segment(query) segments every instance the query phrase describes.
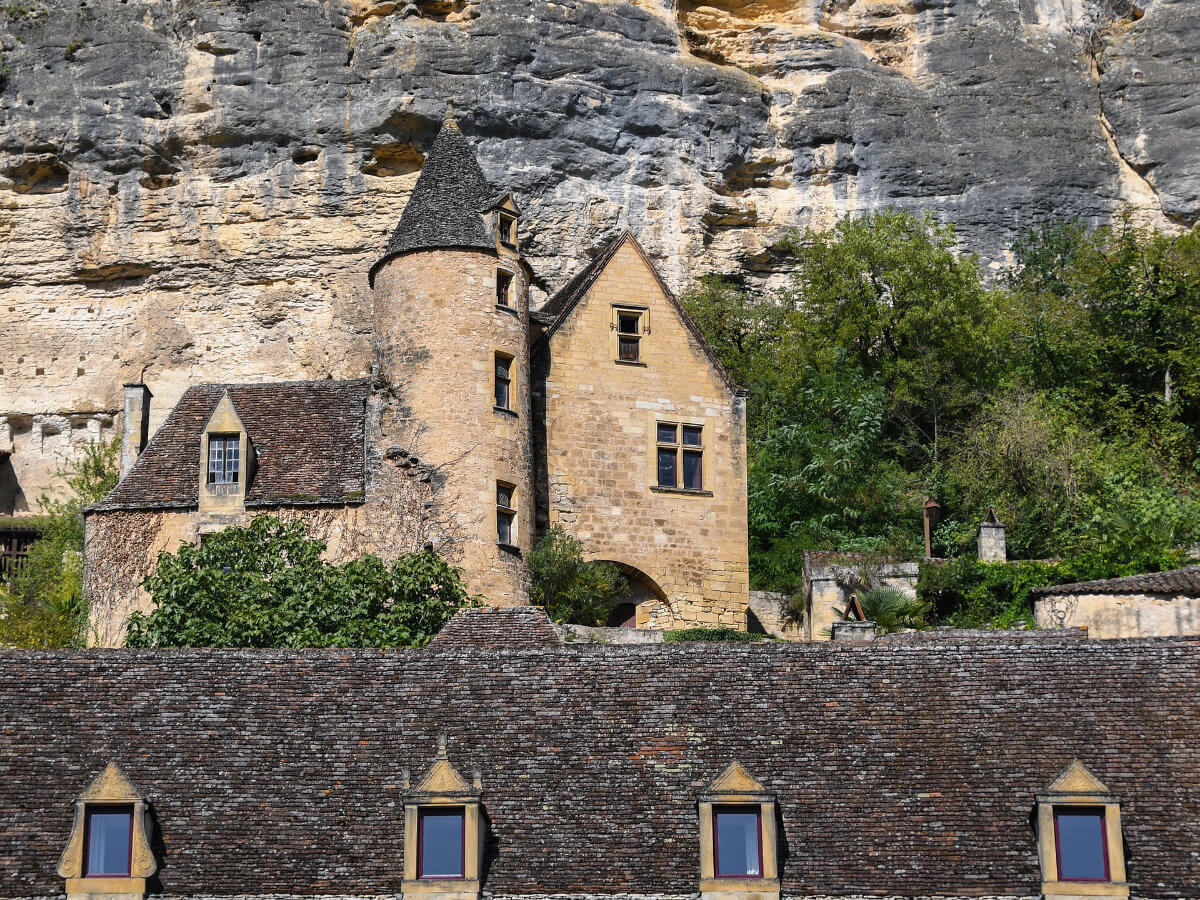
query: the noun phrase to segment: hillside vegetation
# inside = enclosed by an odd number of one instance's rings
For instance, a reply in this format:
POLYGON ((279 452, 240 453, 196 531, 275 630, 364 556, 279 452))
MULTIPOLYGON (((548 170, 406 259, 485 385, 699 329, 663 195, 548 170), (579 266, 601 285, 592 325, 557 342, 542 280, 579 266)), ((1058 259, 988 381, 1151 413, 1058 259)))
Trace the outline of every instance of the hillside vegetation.
POLYGON ((790 237, 783 245, 794 266, 789 286, 762 300, 722 277, 703 278, 684 298, 684 304, 749 397, 751 574, 755 587, 792 591, 799 581, 805 549, 830 549, 912 557, 922 556, 922 505, 932 495, 945 509, 933 538, 935 556, 974 556, 976 526, 990 505, 1008 526, 1009 559, 1056 559, 1058 564, 1023 570, 1016 596, 1008 576, 1003 590, 987 588, 978 565, 951 567, 938 586, 939 618, 966 624, 1007 618, 1036 583, 1152 570, 1179 564, 1200 530, 1200 330, 1200 237, 1167 235, 1134 227, 1127 221, 1094 230, 1072 222, 1050 224, 1026 234, 1012 246, 1012 266, 986 277, 976 257, 957 252, 953 227, 904 212, 886 211, 790 237), (968 615, 960 608, 973 589, 975 610, 968 615))

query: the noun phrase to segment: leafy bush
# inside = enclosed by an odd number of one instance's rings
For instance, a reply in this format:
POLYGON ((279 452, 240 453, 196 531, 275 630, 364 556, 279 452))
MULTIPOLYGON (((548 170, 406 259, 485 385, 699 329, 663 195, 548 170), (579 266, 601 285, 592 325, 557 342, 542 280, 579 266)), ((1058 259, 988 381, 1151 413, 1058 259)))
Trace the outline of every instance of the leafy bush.
POLYGON ((20 599, 0 585, 0 648, 51 649, 75 646, 80 641, 81 624, 78 618, 43 608, 20 599))
POLYGON ((4 615, 13 630, 8 642, 19 641, 19 635, 26 635, 28 646, 49 647, 73 646, 84 642, 88 616, 82 588, 83 508, 102 499, 116 484, 119 476, 118 441, 106 443, 87 443, 79 460, 58 472, 65 484, 65 490, 39 498, 43 512, 41 537, 32 544, 23 566, 12 581, 4 615))
POLYGON ((882 633, 891 633, 906 628, 920 628, 928 626, 928 617, 932 609, 932 604, 919 598, 911 597, 897 589, 888 587, 878 587, 865 591, 859 598, 859 604, 866 619, 874 623, 882 633))
POLYGON ((528 557, 532 578, 530 594, 531 603, 542 606, 554 622, 591 626, 604 625, 619 599, 628 593, 628 584, 618 568, 611 563, 584 560, 580 543, 558 526, 551 526, 528 557))
POLYGON ((684 629, 663 631, 663 642, 755 642, 765 640, 767 636, 762 634, 747 632, 721 627, 695 627, 684 629))
POLYGON ((388 566, 372 554, 337 565, 322 560, 325 543, 308 537, 305 524, 260 515, 245 527, 231 527, 207 537, 200 547, 185 545, 174 553, 160 553, 156 571, 144 583, 157 607, 148 616, 136 613, 130 618, 126 645, 136 647, 376 647, 421 646, 428 642, 460 607, 470 602, 458 572, 432 551, 408 555, 388 566))

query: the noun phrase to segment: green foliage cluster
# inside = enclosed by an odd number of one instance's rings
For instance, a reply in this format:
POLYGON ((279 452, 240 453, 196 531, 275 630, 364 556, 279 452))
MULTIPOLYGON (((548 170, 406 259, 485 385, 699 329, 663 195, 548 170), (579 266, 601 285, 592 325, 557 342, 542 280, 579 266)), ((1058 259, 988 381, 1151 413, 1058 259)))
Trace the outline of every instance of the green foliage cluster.
POLYGON ((628 591, 626 579, 615 565, 601 561, 584 561, 581 544, 559 526, 551 526, 528 557, 532 578, 530 594, 531 603, 542 606, 554 622, 603 627, 616 604, 628 591))
MULTIPOLYGON (((1058 558, 1094 577, 1150 570, 1179 559, 1173 549, 1200 538, 1200 234, 1169 235, 1134 227, 1126 220, 1094 230, 1073 222, 1048 224, 1021 237, 1012 247, 1014 263, 996 277, 985 278, 976 257, 958 252, 953 228, 930 217, 889 210, 792 236, 782 244, 794 263, 790 286, 765 298, 750 296, 738 283, 715 277, 702 279, 683 302, 737 381, 749 390, 751 576, 754 586, 794 593, 801 576, 803 550, 820 549, 911 557, 921 555, 923 499, 933 495, 945 508, 933 552, 950 557, 974 553, 976 526, 990 505, 1007 525, 1010 558, 1058 558)), ((978 620, 1003 620, 1007 594, 989 573, 995 601, 987 609, 959 594, 978 620)), ((935 619, 953 615, 945 603, 938 603, 935 619)))
POLYGON ((389 565, 371 554, 338 565, 323 561, 324 542, 309 537, 305 524, 260 515, 244 527, 231 527, 207 537, 200 547, 185 545, 174 553, 160 553, 156 570, 144 583, 157 607, 148 616, 136 613, 130 618, 127 645, 137 647, 285 647, 289 648, 422 646, 430 640, 459 608, 470 602, 458 572, 432 551, 408 555, 389 565))
POLYGON ((907 628, 922 628, 928 626, 932 605, 929 601, 919 598, 913 598, 894 588, 884 586, 869 589, 859 596, 859 605, 866 619, 875 623, 876 627, 884 633, 891 633, 907 628))
POLYGON ((0 592, 0 645, 41 648, 74 646, 85 642, 88 616, 82 588, 83 508, 107 496, 119 478, 118 443, 87 443, 79 460, 58 473, 66 489, 40 498, 42 535, 30 548, 23 566, 5 592, 0 592))
POLYGON ((684 629, 663 631, 663 642, 758 642, 766 639, 766 635, 719 627, 695 627, 684 629))

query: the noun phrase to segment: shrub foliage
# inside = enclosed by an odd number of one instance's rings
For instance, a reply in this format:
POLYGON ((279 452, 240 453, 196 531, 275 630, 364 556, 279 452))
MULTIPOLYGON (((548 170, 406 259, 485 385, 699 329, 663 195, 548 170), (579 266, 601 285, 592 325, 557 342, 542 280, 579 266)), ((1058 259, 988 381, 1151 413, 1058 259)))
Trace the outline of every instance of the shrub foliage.
POLYGON ((585 561, 579 542, 559 526, 551 526, 527 559, 533 576, 530 597, 532 604, 543 606, 553 622, 591 626, 604 625, 617 602, 628 590, 627 581, 615 565, 601 561, 585 561))

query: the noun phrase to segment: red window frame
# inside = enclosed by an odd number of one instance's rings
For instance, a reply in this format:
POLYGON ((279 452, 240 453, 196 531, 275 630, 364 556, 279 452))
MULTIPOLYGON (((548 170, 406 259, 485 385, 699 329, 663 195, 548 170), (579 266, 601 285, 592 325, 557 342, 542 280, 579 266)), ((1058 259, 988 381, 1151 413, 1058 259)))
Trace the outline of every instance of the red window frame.
POLYGON ((1053 810, 1053 816, 1055 843, 1056 870, 1059 881, 1089 883, 1107 883, 1111 881, 1111 873, 1108 849, 1106 811, 1104 807, 1095 807, 1055 806, 1053 810), (1059 820, 1060 810, 1068 815, 1085 813, 1092 814, 1098 814, 1100 818, 1101 845, 1104 867, 1104 876, 1097 878, 1064 877, 1062 873, 1062 858, 1059 831, 1059 820))
POLYGON ((764 861, 762 819, 762 807, 750 805, 727 805, 725 806, 714 806, 712 811, 713 867, 715 877, 730 879, 747 879, 764 878, 764 861), (723 874, 720 869, 719 834, 718 819, 721 813, 751 813, 755 815, 757 824, 758 874, 723 874))
POLYGON ((132 868, 132 850, 134 827, 134 806, 118 804, 112 805, 90 805, 85 806, 84 817, 83 862, 82 869, 83 877, 130 877, 132 868), (89 870, 91 826, 91 818, 94 813, 124 813, 129 815, 129 829, 127 861, 126 872, 93 872, 89 870))
POLYGON ((466 822, 465 807, 426 807, 417 809, 417 829, 418 833, 417 848, 417 879, 422 880, 461 880, 466 877, 465 872, 466 843, 465 838, 466 822), (424 819, 427 813, 444 816, 450 814, 457 814, 460 818, 461 829, 460 844, 461 855, 459 870, 459 874, 449 875, 426 875, 423 871, 424 819))

